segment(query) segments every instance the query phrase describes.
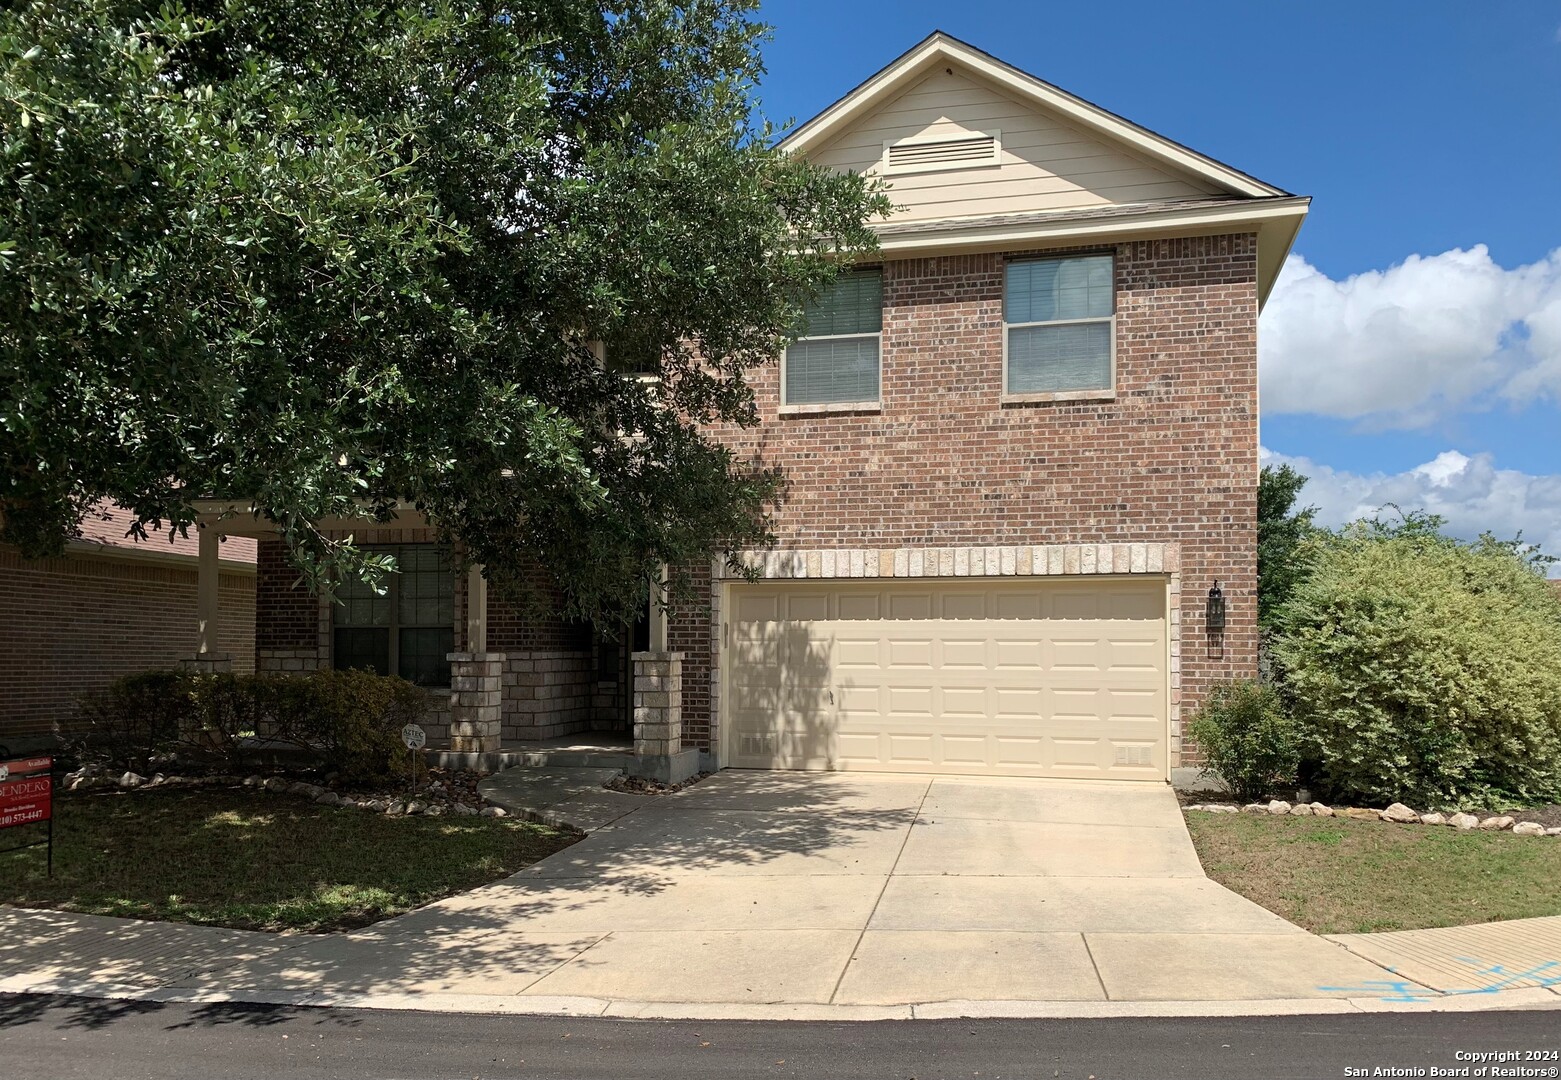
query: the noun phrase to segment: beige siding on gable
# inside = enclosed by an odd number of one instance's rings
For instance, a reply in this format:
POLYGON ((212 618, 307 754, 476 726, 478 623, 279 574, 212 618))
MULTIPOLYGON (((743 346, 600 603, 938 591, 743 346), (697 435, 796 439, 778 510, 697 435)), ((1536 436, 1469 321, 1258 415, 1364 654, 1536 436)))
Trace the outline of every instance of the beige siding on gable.
POLYGON ((902 207, 895 220, 921 220, 1068 209, 1184 198, 1220 193, 1218 189, 1112 145, 1059 118, 1041 112, 957 71, 951 74, 940 71, 928 76, 811 156, 817 163, 842 170, 881 174, 884 144, 915 136, 951 135, 997 129, 1001 132, 1002 165, 888 176, 891 198, 902 207))

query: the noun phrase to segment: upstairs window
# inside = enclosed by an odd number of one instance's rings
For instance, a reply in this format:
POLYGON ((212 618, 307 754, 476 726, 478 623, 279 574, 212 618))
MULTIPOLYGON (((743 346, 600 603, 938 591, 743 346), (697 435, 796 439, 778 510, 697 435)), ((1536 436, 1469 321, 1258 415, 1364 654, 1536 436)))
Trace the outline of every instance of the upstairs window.
POLYGON ((1114 387, 1114 274, 1111 254, 1014 260, 1007 264, 1004 299, 1006 352, 1005 391, 1009 394, 1057 393, 1111 391, 1114 387))
POLYGON ((381 596, 361 582, 345 582, 338 592, 340 603, 334 607, 333 666, 339 669, 365 668, 380 674, 396 674, 422 686, 447 687, 451 678, 448 655, 454 648, 454 574, 446 550, 435 544, 406 544, 370 547, 373 552, 394 555, 398 570, 382 579, 385 590, 381 596))
POLYGON ((788 348, 784 358, 783 405, 875 403, 879 402, 882 317, 882 271, 877 268, 842 273, 818 301, 804 309, 805 328, 802 337, 788 348))

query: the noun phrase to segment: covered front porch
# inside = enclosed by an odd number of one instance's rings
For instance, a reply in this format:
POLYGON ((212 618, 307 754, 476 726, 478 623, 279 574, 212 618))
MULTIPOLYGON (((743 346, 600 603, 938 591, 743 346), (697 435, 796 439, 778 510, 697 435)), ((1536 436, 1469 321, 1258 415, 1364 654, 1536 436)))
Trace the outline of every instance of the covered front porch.
MULTIPOLYGON (((255 671, 297 675, 332 668, 364 668, 407 678, 426 689, 429 705, 422 722, 431 748, 462 767, 502 768, 539 756, 549 758, 575 744, 612 756, 629 773, 673 783, 699 770, 699 751, 682 745, 682 655, 668 650, 665 611, 658 603, 649 603, 641 621, 609 632, 492 595, 480 564, 461 569, 419 511, 405 507, 387 521, 331 520, 319 523, 326 534, 394 555, 398 570, 379 593, 364 586, 344 586, 335 602, 309 594, 286 559, 276 525, 242 503, 199 503, 198 613, 194 653, 184 662, 187 669, 208 672, 232 670, 234 658, 218 649, 221 613, 216 604, 217 554, 224 536, 247 536, 257 540, 255 671)), ((548 588, 538 567, 538 590, 548 588)))

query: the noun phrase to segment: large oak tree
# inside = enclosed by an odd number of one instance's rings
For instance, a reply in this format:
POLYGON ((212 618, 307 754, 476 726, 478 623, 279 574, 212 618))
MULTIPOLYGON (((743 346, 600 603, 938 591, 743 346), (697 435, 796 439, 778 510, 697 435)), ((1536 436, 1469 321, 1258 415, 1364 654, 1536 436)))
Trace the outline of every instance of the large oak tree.
POLYGON ((0 12, 0 350, 0 537, 35 555, 57 551, 96 502, 119 501, 146 526, 187 527, 199 497, 249 502, 279 524, 294 561, 314 588, 377 564, 319 532, 319 521, 412 503, 504 587, 527 559, 554 569, 576 615, 622 611, 661 562, 676 567, 765 540, 778 478, 715 444, 702 425, 755 421, 745 372, 774 358, 797 326, 800 305, 874 240, 866 224, 888 206, 860 177, 831 174, 781 152, 754 102, 764 32, 747 0, 536 0, 528 4, 393 0, 190 0, 43 0, 0 12), (589 342, 659 371, 660 382, 623 378, 597 361, 589 342))

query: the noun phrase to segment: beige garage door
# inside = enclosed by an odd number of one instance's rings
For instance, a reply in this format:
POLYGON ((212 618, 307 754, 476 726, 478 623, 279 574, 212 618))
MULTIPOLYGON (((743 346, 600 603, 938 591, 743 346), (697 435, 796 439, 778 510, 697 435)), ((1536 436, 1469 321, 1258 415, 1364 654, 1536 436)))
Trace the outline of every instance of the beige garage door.
POLYGON ((1040 581, 797 583, 732 586, 726 658, 727 757, 736 767, 924 772, 1161 780, 1168 775, 1165 583, 1159 578, 1040 581))

